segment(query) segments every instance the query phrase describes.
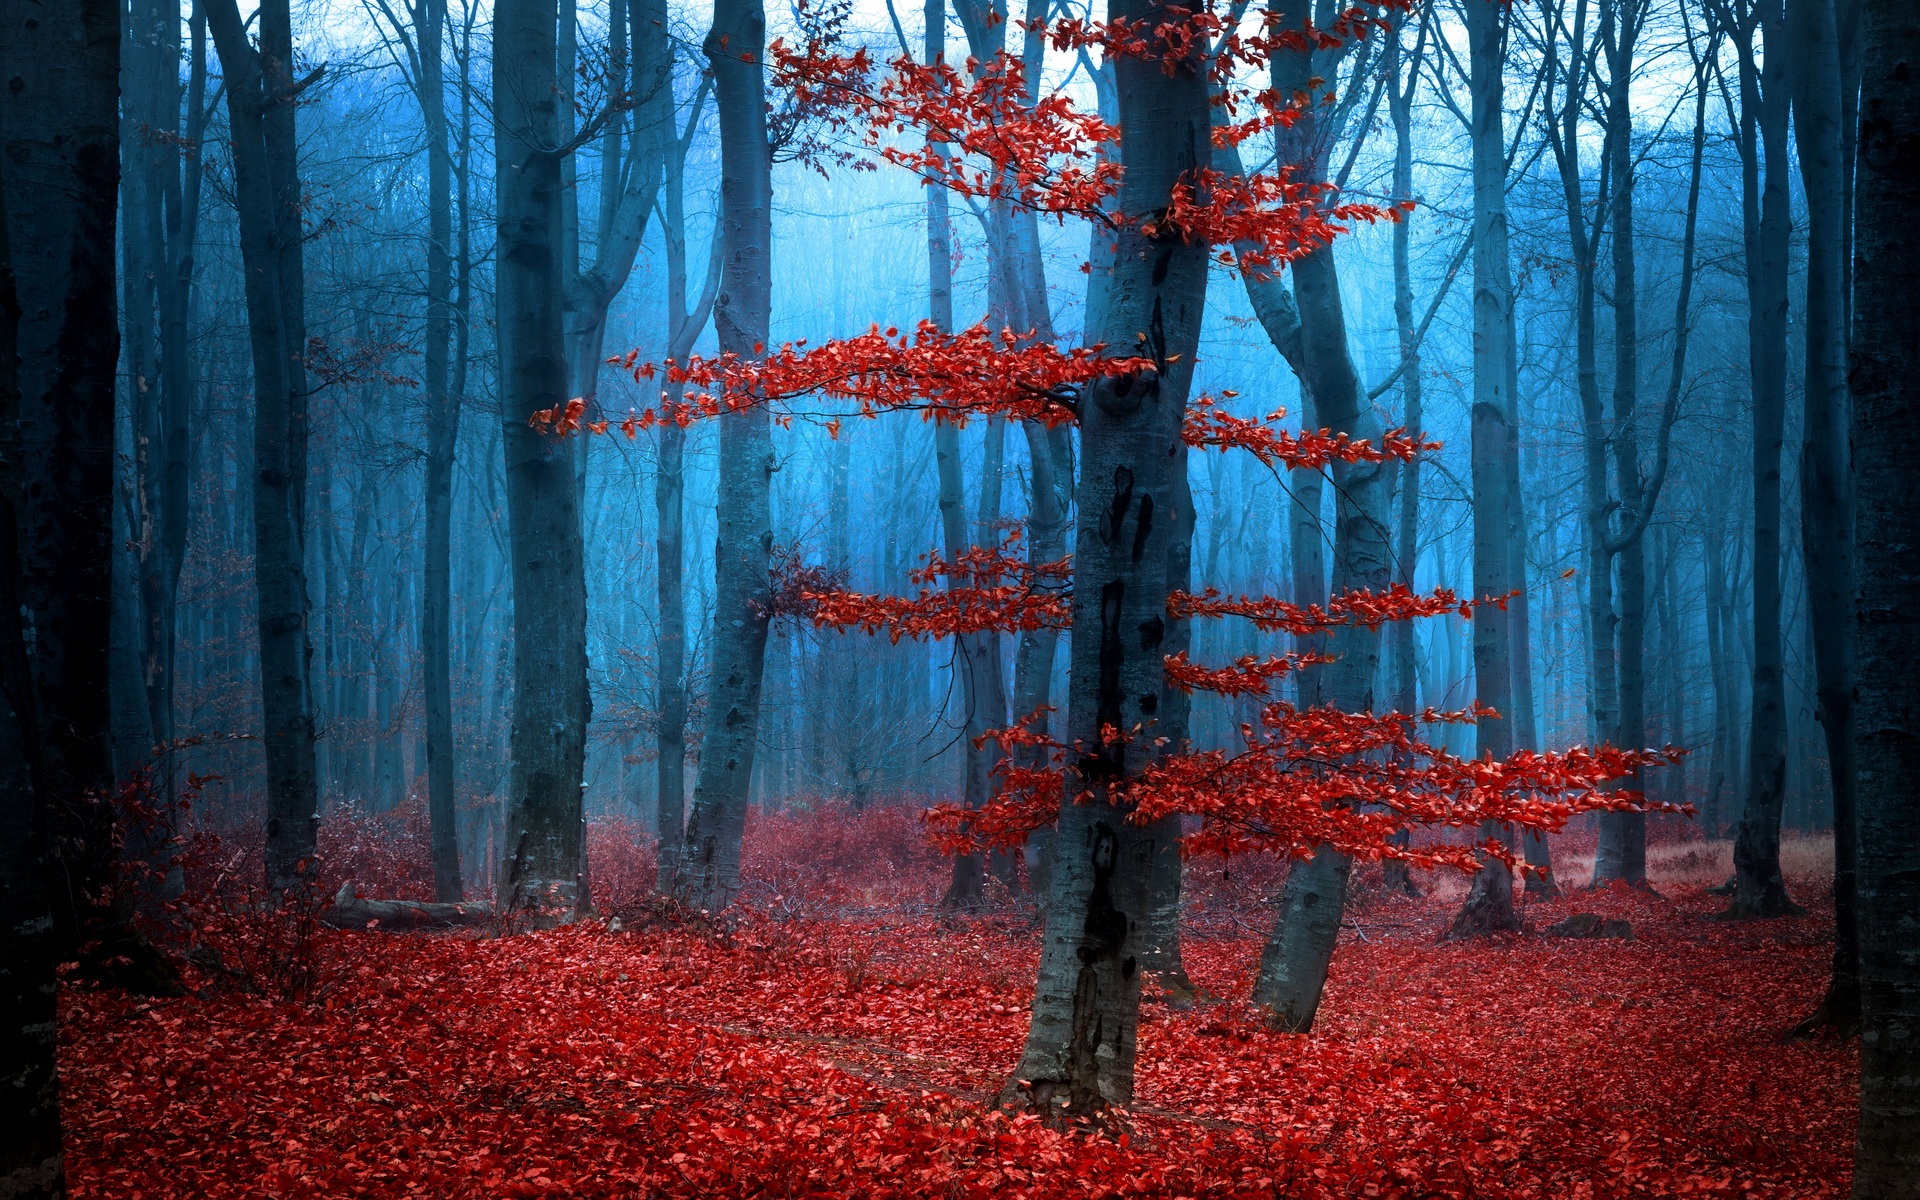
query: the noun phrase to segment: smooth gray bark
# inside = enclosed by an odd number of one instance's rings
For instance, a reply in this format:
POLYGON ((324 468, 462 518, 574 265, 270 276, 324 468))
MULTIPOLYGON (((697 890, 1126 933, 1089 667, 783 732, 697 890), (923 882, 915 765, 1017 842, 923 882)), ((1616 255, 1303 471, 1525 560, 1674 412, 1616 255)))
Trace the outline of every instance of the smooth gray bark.
POLYGON ((586 891, 581 787, 589 706, 585 641, 586 598, 583 536, 569 442, 528 424, 533 412, 564 407, 569 397, 562 312, 562 162, 570 150, 560 139, 559 20, 554 0, 502 0, 496 5, 493 74, 497 209, 497 328, 502 430, 513 594, 513 704, 509 779, 499 904, 547 919, 565 919, 591 904, 586 891))
MULTIPOLYGON (((771 477, 774 466, 769 415, 762 406, 748 406, 719 416, 719 466, 712 661, 701 752, 676 897, 694 911, 719 912, 731 903, 739 888, 739 861, 755 753, 768 628, 769 560, 772 544, 771 477)), ((713 313, 720 349, 749 359, 762 353, 769 334, 771 265, 771 180, 764 95, 765 16, 761 0, 719 0, 704 48, 712 66, 721 140, 721 233, 725 253, 713 313)))
MULTIPOLYGON (((670 894, 679 866, 685 831, 686 728, 688 713, 686 669, 685 552, 685 428, 672 420, 658 426, 655 473, 657 634, 656 638, 657 716, 656 738, 657 774, 655 830, 659 840, 655 888, 670 894)), ((684 212, 684 160, 690 137, 677 145, 664 184, 664 233, 666 244, 669 357, 684 361, 710 317, 719 279, 721 240, 716 229, 701 293, 691 312, 687 303, 688 273, 684 212)), ((683 385, 669 382, 664 390, 669 405, 682 400, 683 385)), ((687 129, 694 129, 701 105, 697 103, 687 129)))
MULTIPOLYGON (((1512 286, 1506 197, 1507 158, 1502 120, 1504 27, 1510 10, 1471 0, 1464 6, 1469 55, 1473 197, 1473 399, 1471 411, 1471 476, 1474 520, 1472 592, 1479 599, 1503 597, 1513 586, 1509 510, 1515 481, 1507 443, 1512 413, 1512 286)), ((1479 756, 1503 759, 1512 751, 1511 620, 1500 606, 1485 604, 1476 609, 1471 627, 1477 702, 1500 715, 1481 717, 1476 727, 1479 756)), ((1450 926, 1449 937, 1471 937, 1520 928, 1513 901, 1512 871, 1503 863, 1488 859, 1474 877, 1468 898, 1450 926)), ((1483 833, 1511 844, 1512 830, 1490 826, 1483 833)))

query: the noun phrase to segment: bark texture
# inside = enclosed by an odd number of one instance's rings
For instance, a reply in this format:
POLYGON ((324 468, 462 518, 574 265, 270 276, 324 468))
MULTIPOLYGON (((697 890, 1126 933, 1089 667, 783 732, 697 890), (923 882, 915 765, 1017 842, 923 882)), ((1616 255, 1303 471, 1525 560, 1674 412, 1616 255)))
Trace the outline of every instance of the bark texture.
POLYGON ((305 545, 308 426, 307 344, 304 303, 302 196, 297 168, 295 98, 303 82, 294 78, 290 12, 287 0, 267 0, 259 6, 257 44, 249 38, 234 0, 208 0, 206 13, 225 77, 254 385, 253 518, 264 749, 267 769, 266 884, 273 891, 300 885, 316 852, 318 796, 305 545))
MULTIPOLYGON (((1181 432, 1206 290, 1207 247, 1172 236, 1146 238, 1132 224, 1120 231, 1100 340, 1119 351, 1150 357, 1157 369, 1096 385, 1080 401, 1081 456, 1074 582, 1074 623, 1066 741, 1083 749, 1070 765, 1054 846, 1051 892, 1030 1028, 1019 1066, 1002 1095, 1003 1103, 1082 1112, 1132 1101, 1142 953, 1149 929, 1155 857, 1178 833, 1176 821, 1143 827, 1129 822, 1114 790, 1148 761, 1167 687, 1162 664, 1168 641, 1167 594, 1187 585, 1188 529, 1181 432), (1102 742, 1101 727, 1142 731, 1130 740, 1102 742)), ((1115 63, 1127 173, 1118 208, 1131 214, 1162 210, 1178 175, 1209 162, 1208 88, 1199 62, 1191 58, 1162 62, 1124 57, 1115 63)), ((1113 0, 1108 15, 1153 25, 1179 17, 1141 0, 1113 0)))
MULTIPOLYGON (((769 416, 763 407, 750 406, 719 416, 719 467, 712 665, 693 806, 675 891, 678 899, 690 909, 717 912, 731 904, 739 886, 739 864, 757 736, 768 627, 769 561, 772 546, 771 477, 774 466, 769 416)), ((713 313, 720 349, 749 359, 762 353, 768 336, 771 266, 771 180, 764 95, 765 14, 761 0, 720 0, 704 47, 713 71, 721 141, 721 232, 725 254, 713 313)))
POLYGON ((568 398, 559 246, 563 161, 569 149, 561 141, 556 0, 502 0, 495 8, 494 107, 497 208, 497 308, 502 432, 514 607, 514 683, 508 796, 499 899, 503 905, 562 920, 587 907, 581 787, 589 706, 585 641, 586 595, 579 502, 569 443, 528 425, 532 412, 564 406, 568 398))
POLYGON ((1865 0, 1862 36, 1864 59, 1854 241, 1854 320, 1849 372, 1853 409, 1850 427, 1858 502, 1853 630, 1858 674, 1854 718, 1858 795, 1858 891, 1862 1013, 1860 1118, 1853 1188, 1856 1200, 1907 1200, 1920 1194, 1920 869, 1920 694, 1913 688, 1912 664, 1920 658, 1920 577, 1913 557, 1920 540, 1913 447, 1920 428, 1920 246, 1912 235, 1913 214, 1920 205, 1920 27, 1902 0, 1865 0))
MULTIPOLYGON (((1471 476, 1474 519, 1472 592, 1479 599, 1504 596, 1512 586, 1509 511, 1512 490, 1518 486, 1507 444, 1512 416, 1512 287, 1506 202, 1507 163, 1502 118, 1502 47, 1508 10, 1492 4, 1469 3, 1466 7, 1470 81, 1473 190, 1473 399, 1471 411, 1471 476)), ((1477 702, 1500 715, 1482 717, 1476 727, 1480 757, 1506 758, 1512 748, 1512 679, 1510 615, 1496 604, 1476 608, 1471 631, 1477 702)), ((1502 863, 1488 859, 1474 877, 1468 897, 1449 930, 1449 937, 1467 937, 1518 929, 1511 870, 1502 863)), ((1484 833, 1511 842, 1511 829, 1488 828, 1484 833)))

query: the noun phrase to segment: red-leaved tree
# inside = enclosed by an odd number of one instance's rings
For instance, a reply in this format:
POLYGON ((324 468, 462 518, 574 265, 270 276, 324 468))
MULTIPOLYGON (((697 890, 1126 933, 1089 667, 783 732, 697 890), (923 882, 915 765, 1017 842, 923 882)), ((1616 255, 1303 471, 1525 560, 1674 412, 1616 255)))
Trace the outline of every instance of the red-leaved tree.
MULTIPOLYGON (((1013 543, 927 559, 916 597, 799 589, 816 624, 917 639, 1051 628, 1070 633, 1072 667, 1063 738, 1035 730, 1032 715, 993 735, 1004 751, 998 795, 983 807, 934 809, 934 832, 953 852, 1016 845, 1040 827, 1054 828, 1043 949, 1026 1049, 1002 1103, 1083 1114, 1131 1102, 1141 975, 1177 958, 1178 849, 1308 855, 1318 849, 1469 870, 1517 866, 1502 841, 1412 848, 1401 835, 1415 826, 1557 828, 1579 811, 1641 807, 1640 795, 1602 786, 1673 754, 1603 746, 1466 761, 1421 738, 1424 725, 1475 720, 1483 711, 1403 713, 1295 705, 1271 695, 1274 683, 1300 669, 1369 674, 1382 624, 1508 602, 1361 583, 1316 606, 1191 590, 1189 452, 1244 450, 1274 469, 1356 469, 1410 459, 1436 445, 1400 429, 1362 438, 1230 414, 1220 397, 1189 395, 1209 269, 1218 262, 1249 272, 1271 271, 1326 244, 1354 221, 1397 220, 1398 209, 1333 202, 1328 185, 1296 183, 1289 170, 1232 177, 1209 167, 1210 149, 1294 121, 1304 99, 1228 87, 1234 69, 1307 44, 1368 35, 1380 17, 1357 7, 1323 30, 1262 12, 1251 35, 1234 19, 1147 0, 1111 0, 1106 22, 1061 21, 1043 30, 1057 48, 1097 48, 1114 69, 1119 122, 1078 112, 1062 94, 1034 98, 1021 57, 920 64, 902 56, 881 73, 867 53, 818 44, 770 47, 772 71, 814 115, 873 157, 968 197, 1101 223, 1114 240, 1105 300, 1086 347, 1064 348, 1011 329, 885 329, 829 342, 657 363, 620 360, 638 381, 667 381, 677 399, 583 428, 626 433, 768 405, 783 425, 797 416, 821 420, 837 435, 840 416, 805 407, 815 397, 868 418, 902 410, 956 426, 994 416, 1079 432, 1075 552, 1057 561, 1021 560, 1013 543), (1250 620, 1263 630, 1325 635, 1331 651, 1206 664, 1190 661, 1188 623, 1195 618, 1250 620), (1187 705, 1193 692, 1270 698, 1233 751, 1196 751, 1187 744, 1187 705), (1215 126, 1209 91, 1219 89, 1232 119, 1215 126)), ((582 429, 586 405, 580 399, 532 418, 561 435, 582 429)), ((1369 518, 1342 508, 1343 527, 1369 518)))

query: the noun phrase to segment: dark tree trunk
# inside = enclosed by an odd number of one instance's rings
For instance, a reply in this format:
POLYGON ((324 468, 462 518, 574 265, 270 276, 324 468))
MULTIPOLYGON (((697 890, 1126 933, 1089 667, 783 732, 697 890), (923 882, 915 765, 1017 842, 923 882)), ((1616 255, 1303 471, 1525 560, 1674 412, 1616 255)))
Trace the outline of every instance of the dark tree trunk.
POLYGON ((119 8, 101 0, 51 6, 10 0, 0 4, 0 75, 9 81, 0 100, 0 552, 0 931, 1 1082, 6 1135, 0 1142, 0 1190, 25 1198, 64 1195, 55 1054, 57 964, 81 954, 83 941, 101 938, 113 857, 107 797, 113 785, 106 632, 110 618, 115 379, 119 348, 114 261, 118 167, 119 8))
MULTIPOLYGON (((1187 586, 1188 532, 1182 427, 1206 291, 1207 248, 1172 236, 1152 240, 1131 224, 1120 230, 1100 341, 1154 359, 1157 369, 1093 386, 1080 404, 1082 463, 1074 579, 1074 630, 1066 739, 1089 749, 1069 767, 1053 852, 1052 888, 1029 1032, 1019 1066, 1002 1095, 1003 1103, 1087 1112, 1132 1100, 1142 952, 1151 935, 1155 856, 1178 834, 1177 821, 1138 826, 1114 802, 1113 789, 1150 760, 1159 709, 1170 691, 1164 676, 1168 593, 1187 586), (1103 745, 1099 731, 1105 726, 1143 731, 1131 741, 1103 745), (1070 802, 1082 790, 1091 793, 1086 804, 1070 802)), ((1163 209, 1179 174, 1209 162, 1208 88, 1198 59, 1120 59, 1115 64, 1127 173, 1118 208, 1143 215, 1163 209)), ((1113 0, 1109 16, 1152 25, 1176 16, 1138 0, 1113 0)))
MULTIPOLYGON (((1509 509, 1511 491, 1517 486, 1507 445, 1512 403, 1512 288, 1506 203, 1507 164, 1502 118, 1502 48, 1508 10, 1489 4, 1470 3, 1466 8, 1471 100, 1471 136, 1474 194, 1474 378, 1471 417, 1471 474, 1474 512, 1473 593, 1479 599, 1504 596, 1512 587, 1509 509)), ((1510 615, 1496 604, 1476 608, 1472 625, 1476 702, 1500 714, 1482 717, 1476 727, 1479 755, 1502 759, 1512 750, 1510 615)), ((1513 901, 1512 873, 1506 864, 1488 859, 1474 877, 1468 898, 1449 929, 1450 937, 1470 937, 1520 928, 1513 901)), ((1510 843, 1512 831, 1501 826, 1485 832, 1510 843)))
POLYGON ((1808 207, 1806 338, 1800 529, 1807 579, 1817 710, 1825 735, 1833 800, 1835 945, 1830 987, 1820 1006, 1801 1027, 1826 1023, 1850 1032, 1858 1022, 1859 1004, 1856 863, 1857 856, 1852 717, 1854 680, 1848 621, 1852 592, 1853 504, 1846 437, 1848 414, 1845 243, 1846 209, 1825 199, 1846 193, 1841 126, 1841 59, 1833 0, 1791 0, 1796 49, 1795 127, 1799 161, 1808 207))
MULTIPOLYGON (((1637 748, 1645 743, 1647 584, 1643 483, 1639 461, 1640 435, 1636 425, 1639 388, 1639 339, 1631 91, 1640 9, 1636 0, 1602 0, 1601 37, 1610 77, 1604 100, 1607 117, 1606 170, 1610 184, 1614 372, 1610 434, 1619 504, 1639 529, 1629 536, 1608 539, 1617 571, 1618 707, 1613 728, 1598 731, 1619 745, 1637 748)), ((1643 812, 1601 812, 1592 885, 1597 886, 1616 881, 1643 887, 1646 881, 1646 819, 1643 812)))
POLYGON ((1856 1200, 1910 1200, 1920 1179, 1920 870, 1920 695, 1913 686, 1912 664, 1920 658, 1920 575, 1914 571, 1914 547, 1920 543, 1913 447, 1920 428, 1920 245, 1912 235, 1913 214, 1920 204, 1920 27, 1902 0, 1866 0, 1861 38, 1864 62, 1854 237, 1853 327, 1848 380, 1853 407, 1850 429, 1857 497, 1853 630, 1857 676, 1854 721, 1857 780, 1859 945, 1861 989, 1861 1101, 1853 1190, 1856 1200))
MULTIPOLYGON (((1411 258, 1411 214, 1392 226, 1393 308, 1397 342, 1401 357, 1399 380, 1403 404, 1401 424, 1411 433, 1419 434, 1425 422, 1420 340, 1414 321, 1411 258)), ((1389 117, 1395 132, 1392 193, 1396 199, 1413 198, 1413 146, 1412 123, 1414 80, 1403 75, 1405 26, 1395 29, 1385 65, 1389 117)), ((1397 521, 1394 544, 1394 580, 1411 590, 1416 586, 1421 505, 1421 465, 1417 457, 1399 465, 1397 521)), ((1385 632, 1393 710, 1409 714, 1419 711, 1414 622, 1404 621, 1392 623, 1385 632)), ((1383 863, 1384 885, 1389 892, 1413 896, 1420 894, 1404 861, 1389 859, 1383 863)), ((1409 64, 1417 68, 1425 28, 1409 64)))
POLYGON ((585 890, 581 784, 589 710, 585 632, 584 546, 570 446, 528 424, 532 412, 563 407, 568 399, 559 244, 564 147, 560 140, 559 26, 554 0, 500 0, 495 9, 494 112, 498 221, 497 290, 501 409, 514 605, 514 688, 509 789, 499 903, 562 919, 591 905, 585 890))
POLYGON ((1749 367, 1753 397, 1754 544, 1753 579, 1754 646, 1751 719, 1745 801, 1734 844, 1735 890, 1728 917, 1769 918, 1801 912, 1787 893, 1779 862, 1780 830, 1785 799, 1787 726, 1782 629, 1781 548, 1781 461, 1784 439, 1790 214, 1789 202, 1787 48, 1790 37, 1780 0, 1763 0, 1754 11, 1766 44, 1779 50, 1757 65, 1751 28, 1740 49, 1740 132, 1749 324, 1749 367))
POLYGON ((440 903, 459 903, 463 898, 455 788, 457 769, 452 705, 451 598, 452 481, 463 398, 452 390, 449 379, 453 349, 453 249, 451 140, 445 110, 443 50, 447 14, 445 0, 417 0, 415 11, 418 52, 418 91, 426 127, 428 164, 427 313, 424 352, 424 378, 428 416, 424 495, 425 520, 421 628, 428 801, 435 896, 440 903))
MULTIPOLYGON (((739 864, 757 736, 768 628, 769 560, 772 545, 771 476, 774 467, 769 413, 754 405, 719 416, 719 469, 712 662, 700 757, 676 896, 691 909, 717 912, 731 903, 739 887, 739 864)), ((721 226, 725 257, 713 313, 720 349, 749 359, 760 355, 768 338, 771 267, 771 181, 764 94, 765 15, 761 0, 719 0, 705 48, 712 66, 721 140, 721 226)))
POLYGON ((246 292, 254 391, 253 517, 264 749, 267 768, 266 885, 279 892, 303 883, 316 850, 318 804, 305 543, 308 419, 301 190, 298 176, 291 22, 288 0, 266 0, 258 9, 258 45, 251 42, 233 0, 208 0, 206 12, 225 76, 246 292))

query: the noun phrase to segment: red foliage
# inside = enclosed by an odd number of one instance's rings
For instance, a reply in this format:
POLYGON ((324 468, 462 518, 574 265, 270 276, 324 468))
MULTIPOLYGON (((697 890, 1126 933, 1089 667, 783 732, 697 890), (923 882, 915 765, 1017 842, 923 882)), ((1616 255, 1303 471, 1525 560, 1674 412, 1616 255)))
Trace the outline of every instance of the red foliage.
MULTIPOLYGON (((1450 904, 1397 901, 1355 911, 1314 1037, 1267 1034, 1238 1002, 1180 1012, 1150 1001, 1143 1012, 1139 1100, 1121 1136, 1061 1133, 982 1112, 1019 1053, 1037 953, 1032 929, 1006 920, 755 923, 720 941, 669 929, 611 936, 592 926, 497 940, 324 933, 344 981, 317 1007, 228 998, 145 1002, 110 991, 67 992, 61 1074, 72 1192, 77 1198, 520 1197, 1351 1197, 1836 1197, 1845 1194, 1852 1125, 1853 1047, 1843 1040, 1780 1043, 1775 1030, 1821 994, 1829 915, 1749 926, 1708 921, 1718 902, 1692 889, 1671 901, 1639 894, 1582 895, 1577 906, 1633 920, 1635 942, 1516 939, 1480 945, 1434 945, 1450 904)), ((1258 944, 1192 935, 1184 955, 1194 980, 1213 995, 1244 995, 1258 944)), ((1563 902, 1527 909, 1538 926, 1571 912, 1563 902)))

